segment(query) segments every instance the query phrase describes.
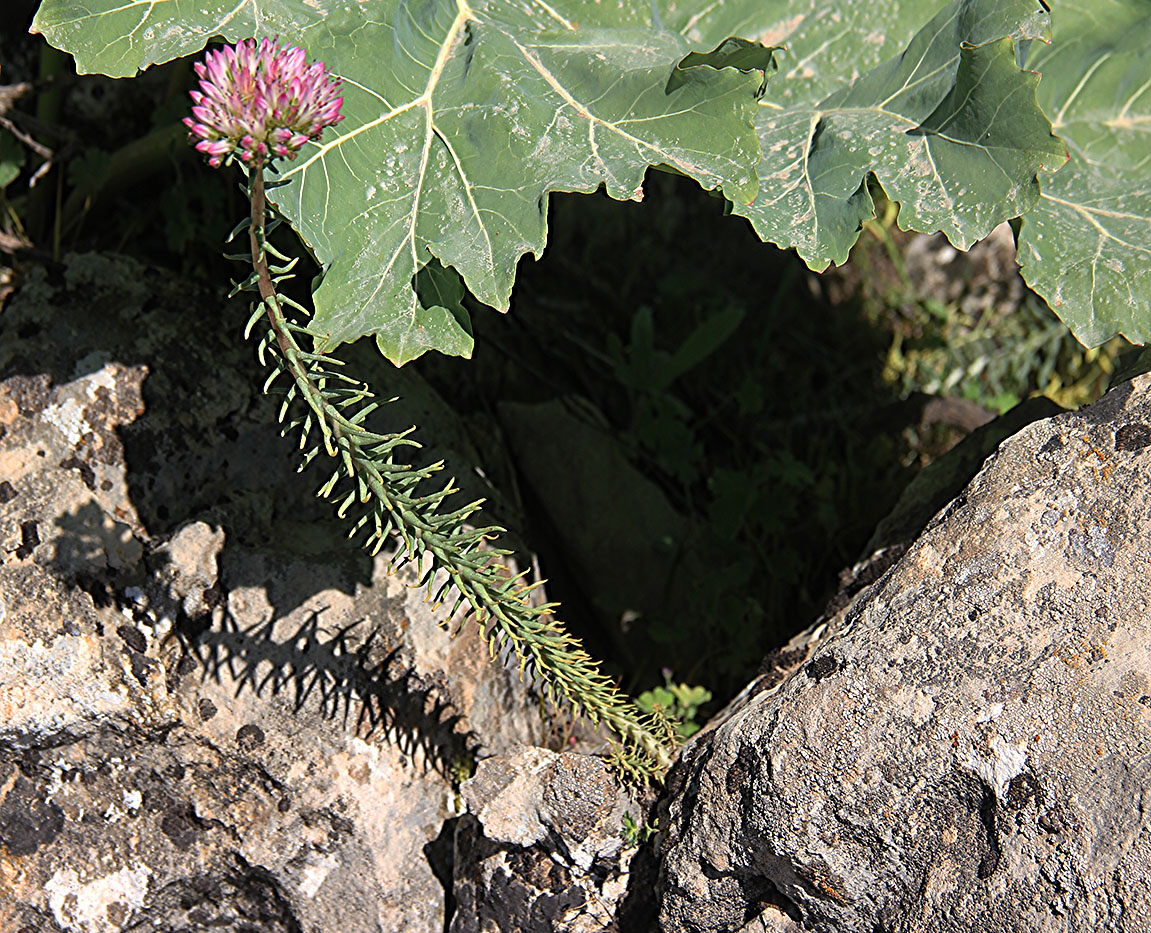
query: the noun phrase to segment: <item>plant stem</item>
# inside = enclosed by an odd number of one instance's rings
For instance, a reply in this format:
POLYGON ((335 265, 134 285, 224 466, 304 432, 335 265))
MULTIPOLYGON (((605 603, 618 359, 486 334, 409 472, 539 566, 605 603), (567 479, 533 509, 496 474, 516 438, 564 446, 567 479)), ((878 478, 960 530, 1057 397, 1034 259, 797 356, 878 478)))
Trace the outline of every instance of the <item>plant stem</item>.
POLYGON ((367 524, 374 529, 366 542, 377 550, 392 530, 401 538, 403 550, 392 561, 414 561, 421 580, 432 588, 435 570, 445 570, 449 580, 434 593, 438 603, 450 585, 456 594, 452 611, 466 604, 488 641, 492 658, 510 646, 519 661, 521 677, 526 669, 540 677, 552 702, 607 725, 617 737, 616 762, 633 777, 644 780, 661 775, 670 762, 674 746, 673 730, 664 717, 645 715, 603 675, 598 666, 553 615, 554 604, 533 606, 527 597, 536 584, 523 584, 523 575, 509 576, 497 560, 510 552, 480 545, 493 540, 499 528, 471 528, 466 524, 479 510, 475 502, 453 512, 440 512, 440 505, 455 489, 450 481, 439 493, 416 495, 415 486, 441 469, 441 464, 419 469, 391 461, 395 447, 414 443, 403 434, 380 435, 366 431, 362 422, 377 405, 367 403, 350 417, 344 412, 372 397, 366 386, 324 368, 339 363, 325 354, 303 351, 293 333, 310 331, 287 320, 268 259, 265 232, 267 204, 263 172, 256 168, 249 173, 250 218, 248 233, 256 285, 273 338, 261 346, 276 356, 277 371, 290 374, 295 388, 288 390, 288 401, 299 394, 311 411, 300 423, 304 439, 314 423, 324 438, 305 458, 305 464, 322 448, 341 465, 320 493, 329 496, 340 479, 348 479, 354 488, 341 500, 340 515, 357 502, 370 508, 354 527, 353 534, 367 524), (339 389, 328 388, 329 379, 341 380, 339 389))

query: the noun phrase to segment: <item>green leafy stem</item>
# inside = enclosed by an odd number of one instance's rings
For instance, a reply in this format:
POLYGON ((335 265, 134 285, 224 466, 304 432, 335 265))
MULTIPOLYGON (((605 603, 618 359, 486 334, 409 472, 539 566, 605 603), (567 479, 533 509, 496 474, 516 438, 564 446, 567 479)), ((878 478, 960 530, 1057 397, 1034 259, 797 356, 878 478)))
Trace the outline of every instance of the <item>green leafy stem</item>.
POLYGON ((419 445, 406 432, 385 434, 369 432, 364 423, 380 405, 367 385, 340 372, 341 361, 326 353, 305 351, 296 338, 302 334, 315 344, 316 333, 286 316, 285 307, 309 315, 307 309, 277 291, 277 284, 290 277, 296 261, 280 253, 267 240, 278 221, 268 204, 263 171, 249 172, 250 216, 233 231, 232 238, 247 228, 253 273, 235 289, 259 291, 244 336, 265 316, 269 327, 258 346, 260 362, 272 368, 263 391, 281 391, 285 397, 278 416, 286 433, 299 431, 302 470, 322 453, 337 462, 332 473, 316 494, 338 502, 338 515, 354 520, 349 537, 367 533, 363 545, 375 555, 392 536, 400 538, 392 565, 415 562, 419 584, 427 587, 436 607, 453 600, 445 624, 463 607, 479 625, 493 659, 514 650, 521 674, 540 678, 545 695, 553 704, 606 725, 614 737, 615 759, 622 772, 639 781, 657 778, 667 769, 675 746, 675 730, 658 708, 646 715, 620 691, 554 615, 555 603, 534 604, 530 597, 537 584, 526 582, 526 573, 512 574, 500 560, 512 552, 490 545, 503 529, 469 525, 480 509, 482 499, 448 512, 441 507, 456 490, 452 479, 436 492, 421 493, 424 483, 444 468, 441 461, 422 468, 393 460, 399 447, 419 445), (279 376, 291 379, 286 391, 272 388, 279 376), (282 261, 283 265, 271 265, 268 256, 282 261))

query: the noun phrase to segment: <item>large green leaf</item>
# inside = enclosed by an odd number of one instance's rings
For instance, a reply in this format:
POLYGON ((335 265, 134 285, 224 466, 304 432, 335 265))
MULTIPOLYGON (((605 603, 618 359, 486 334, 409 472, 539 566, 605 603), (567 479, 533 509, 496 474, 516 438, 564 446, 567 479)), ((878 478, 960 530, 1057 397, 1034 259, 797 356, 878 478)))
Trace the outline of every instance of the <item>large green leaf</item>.
POLYGON ((32 27, 75 56, 79 70, 121 75, 200 50, 209 39, 278 34, 281 41, 301 45, 344 78, 346 120, 284 170, 290 183, 274 192, 276 202, 328 270, 316 295, 316 327, 329 335, 329 346, 374 333, 385 355, 398 363, 431 346, 457 353, 471 349, 460 309, 421 302, 415 277, 433 259, 458 271, 472 294, 487 305, 506 310, 517 261, 527 252, 539 255, 545 245, 548 191, 592 191, 602 183, 615 198, 638 198, 647 167, 663 163, 742 204, 755 198, 758 140, 752 123, 763 73, 704 66, 680 69, 678 87, 666 88, 675 66, 693 47, 683 35, 662 25, 661 2, 608 3, 550 0, 285 0, 45 0, 32 27))
POLYGON ((964 249, 999 223, 1030 208, 1039 196, 1036 171, 1063 163, 1065 153, 1035 101, 1036 76, 1018 68, 1013 40, 1044 34, 1047 20, 1037 0, 958 0, 941 9, 938 0, 847 0, 830 6, 810 0, 720 0, 696 14, 681 3, 676 24, 688 39, 710 43, 732 34, 784 46, 779 71, 761 102, 757 122, 762 148, 759 198, 749 206, 735 204, 735 213, 748 217, 761 238, 797 250, 813 269, 845 260, 863 221, 874 214, 865 179, 872 172, 891 198, 901 203, 900 224, 906 229, 942 232, 964 249))
POLYGON ((1042 195, 1036 207, 1024 216, 1019 239, 1019 258, 1025 279, 1045 299, 1084 344, 1094 346, 1119 333, 1140 344, 1151 338, 1151 4, 1145 0, 1059 0, 1052 8, 1054 40, 1050 47, 1034 47, 1026 65, 1043 73, 1038 95, 1057 132, 1067 141, 1071 160, 1056 175, 1042 178, 1042 195))

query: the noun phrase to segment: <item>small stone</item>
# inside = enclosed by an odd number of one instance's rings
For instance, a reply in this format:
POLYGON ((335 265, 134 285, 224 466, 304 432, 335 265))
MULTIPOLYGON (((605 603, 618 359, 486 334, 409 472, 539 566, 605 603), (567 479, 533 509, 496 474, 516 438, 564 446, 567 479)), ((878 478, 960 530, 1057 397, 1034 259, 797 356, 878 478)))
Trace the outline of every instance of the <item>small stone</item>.
POLYGON ((30 557, 35 549, 41 542, 38 529, 38 523, 34 520, 21 521, 21 545, 15 550, 15 556, 20 560, 25 560, 30 557))
POLYGON ((194 812, 188 804, 173 806, 167 810, 160 824, 160 829, 179 850, 187 850, 193 843, 200 830, 194 812))
POLYGON ((828 654, 819 656, 806 665, 804 670, 808 677, 816 681, 824 679, 839 670, 841 666, 840 662, 832 655, 828 654))
POLYGON ((185 614, 190 618, 197 618, 209 612, 212 607, 205 600, 205 594, 217 588, 218 574, 218 558, 224 544, 225 536, 222 529, 215 528, 203 522, 193 522, 182 528, 161 551, 171 560, 167 568, 170 595, 181 602, 185 614))
POLYGON ((24 791, 6 799, 0 809, 0 847, 8 857, 28 856, 55 840, 64 826, 63 812, 53 803, 30 795, 26 782, 17 782, 18 789, 23 787, 24 791))

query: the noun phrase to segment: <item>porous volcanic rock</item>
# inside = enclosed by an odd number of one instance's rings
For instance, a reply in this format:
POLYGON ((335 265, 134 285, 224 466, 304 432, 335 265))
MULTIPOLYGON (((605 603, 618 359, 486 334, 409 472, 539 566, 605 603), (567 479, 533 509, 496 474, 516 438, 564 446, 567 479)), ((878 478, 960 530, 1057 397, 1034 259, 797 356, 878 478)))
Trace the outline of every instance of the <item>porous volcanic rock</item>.
POLYGON ((952 501, 879 579, 862 589, 847 607, 795 640, 729 710, 693 739, 672 774, 666 797, 668 821, 659 884, 659 925, 665 931, 965 931, 1143 931, 1151 929, 1151 403, 1151 375, 1118 386, 1092 407, 1033 423, 1002 444, 963 493, 952 501))

